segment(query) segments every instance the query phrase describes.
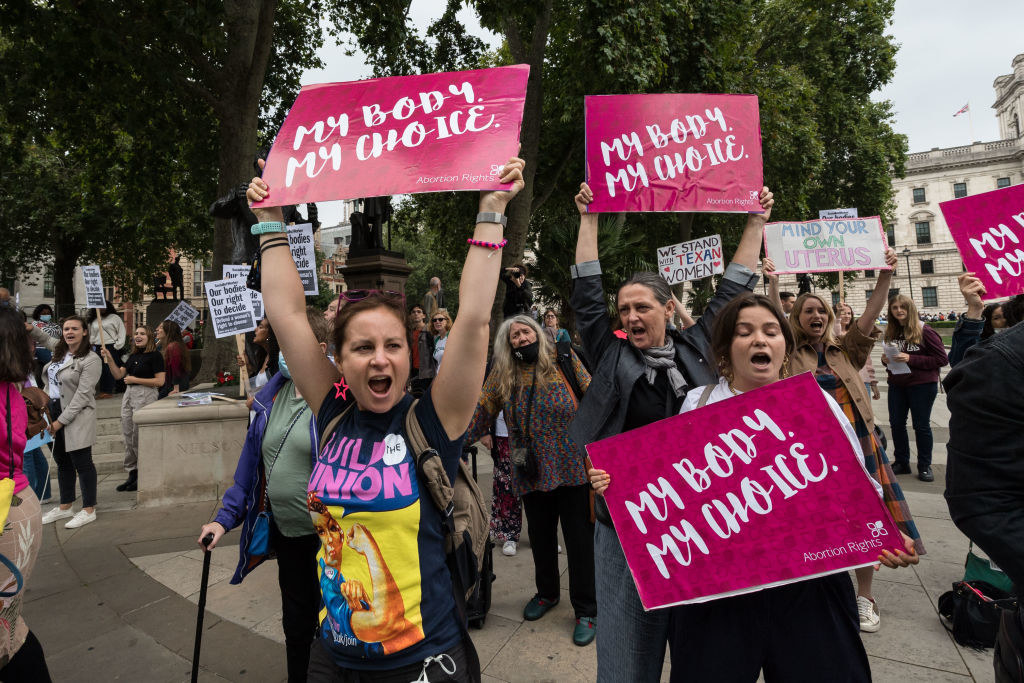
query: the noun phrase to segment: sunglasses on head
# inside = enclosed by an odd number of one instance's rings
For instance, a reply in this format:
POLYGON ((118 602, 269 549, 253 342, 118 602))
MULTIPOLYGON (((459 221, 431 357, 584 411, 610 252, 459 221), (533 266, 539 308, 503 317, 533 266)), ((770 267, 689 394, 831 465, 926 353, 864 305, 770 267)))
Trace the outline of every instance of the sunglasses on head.
POLYGON ((350 289, 341 292, 338 298, 350 303, 360 301, 374 294, 378 294, 388 298, 395 298, 404 301, 404 295, 398 292, 388 290, 368 289, 350 289))

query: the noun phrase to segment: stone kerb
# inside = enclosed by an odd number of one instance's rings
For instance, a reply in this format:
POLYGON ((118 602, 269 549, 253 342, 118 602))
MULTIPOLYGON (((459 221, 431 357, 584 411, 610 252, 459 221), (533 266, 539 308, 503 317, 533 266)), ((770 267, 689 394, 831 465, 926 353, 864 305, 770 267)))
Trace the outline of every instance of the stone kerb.
POLYGON ((248 412, 243 402, 215 401, 208 405, 177 407, 178 397, 171 396, 148 405, 134 414, 134 422, 139 425, 139 455, 138 506, 147 507, 219 499, 230 485, 247 430, 248 412))

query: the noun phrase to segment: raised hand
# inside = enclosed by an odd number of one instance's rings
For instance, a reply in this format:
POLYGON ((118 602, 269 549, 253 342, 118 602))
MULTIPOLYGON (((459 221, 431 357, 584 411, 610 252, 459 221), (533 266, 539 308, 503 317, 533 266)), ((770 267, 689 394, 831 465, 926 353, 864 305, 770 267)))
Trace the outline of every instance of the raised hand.
POLYGON ((509 159, 499 173, 499 183, 513 183, 509 190, 495 190, 481 192, 480 201, 480 211, 503 213, 508 203, 521 191, 524 186, 523 170, 525 166, 525 161, 517 156, 509 159))
MULTIPOLYGON (((250 181, 246 193, 246 197, 254 214, 260 222, 283 222, 283 213, 281 207, 276 207, 256 208, 251 206, 254 202, 258 202, 267 198, 270 193, 270 189, 266 182, 260 177, 255 177, 250 181)), ((261 159, 257 161, 261 170, 265 167, 265 161, 261 159)))
POLYGON ((593 194, 587 183, 585 182, 580 184, 580 192, 575 196, 574 201, 579 212, 583 216, 588 215, 587 207, 593 200, 593 194))

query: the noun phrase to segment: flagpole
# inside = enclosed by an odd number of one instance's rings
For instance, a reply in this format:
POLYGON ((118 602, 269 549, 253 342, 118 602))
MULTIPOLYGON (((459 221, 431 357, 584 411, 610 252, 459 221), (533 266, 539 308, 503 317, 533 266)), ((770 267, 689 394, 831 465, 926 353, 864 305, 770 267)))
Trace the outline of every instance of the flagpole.
POLYGON ((974 142, 973 124, 972 115, 971 111, 969 107, 969 101, 968 103, 968 107, 967 111, 968 115, 969 125, 971 140, 970 139, 972 146, 974 142))

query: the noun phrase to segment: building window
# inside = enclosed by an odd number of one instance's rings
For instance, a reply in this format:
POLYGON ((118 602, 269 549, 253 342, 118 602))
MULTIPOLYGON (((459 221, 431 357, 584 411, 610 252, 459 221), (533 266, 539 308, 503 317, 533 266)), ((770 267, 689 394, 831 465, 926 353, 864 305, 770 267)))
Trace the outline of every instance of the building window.
POLYGON ((52 298, 55 296, 54 291, 54 270, 52 266, 45 266, 43 277, 43 294, 44 298, 52 298))
POLYGON ((967 188, 965 182, 953 183, 954 198, 961 198, 967 196, 967 188))
MULTIPOLYGON (((832 292, 832 306, 834 310, 837 307, 839 303, 839 293, 837 292, 832 292)), ((842 274, 839 275, 842 276, 842 274)))
POLYGON ((920 265, 921 274, 934 274, 934 261, 929 259, 930 260, 923 260, 919 261, 920 265))
POLYGON ((912 190, 913 196, 913 203, 922 203, 926 202, 926 196, 924 188, 915 188, 912 190))
POLYGON ((1011 182, 1009 177, 1002 177, 997 179, 997 189, 1005 188, 1010 186, 1011 182))
POLYGON ((931 244, 930 227, 930 223, 927 221, 915 222, 916 240, 918 244, 931 244))
POLYGON ((893 247, 895 246, 895 224, 888 224, 886 231, 888 246, 893 247))
POLYGON ((875 271, 873 270, 865 270, 864 273, 864 277, 867 278, 874 278, 875 276, 875 271))
POLYGON ((888 294, 889 299, 893 299, 892 298, 900 293, 900 289, 898 287, 896 288, 890 288, 888 294))
POLYGON ((868 288, 870 289, 865 289, 865 300, 869 300, 873 294, 874 290, 873 288, 868 288))
POLYGON ((937 287, 922 287, 922 294, 923 306, 926 308, 934 308, 938 307, 937 287))

